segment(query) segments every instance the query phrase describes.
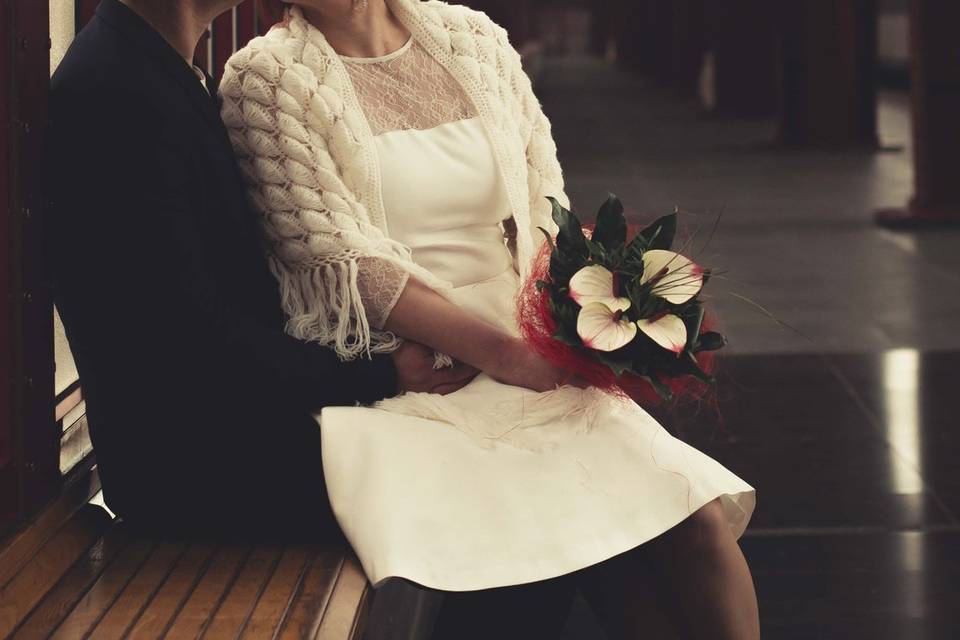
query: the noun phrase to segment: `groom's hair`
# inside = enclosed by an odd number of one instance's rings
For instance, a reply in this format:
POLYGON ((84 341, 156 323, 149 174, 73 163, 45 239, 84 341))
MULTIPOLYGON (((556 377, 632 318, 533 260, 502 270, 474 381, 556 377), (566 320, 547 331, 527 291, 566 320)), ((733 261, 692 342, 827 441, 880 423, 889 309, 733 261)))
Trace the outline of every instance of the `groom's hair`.
POLYGON ((279 0, 258 0, 259 13, 261 22, 267 25, 272 25, 283 20, 285 9, 288 4, 279 0))

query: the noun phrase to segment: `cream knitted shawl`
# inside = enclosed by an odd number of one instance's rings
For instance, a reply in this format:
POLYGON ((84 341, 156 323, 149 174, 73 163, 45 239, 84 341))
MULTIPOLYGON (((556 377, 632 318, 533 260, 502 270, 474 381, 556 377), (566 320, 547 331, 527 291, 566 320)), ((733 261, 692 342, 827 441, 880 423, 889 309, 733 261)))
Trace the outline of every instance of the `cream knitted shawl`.
MULTIPOLYGON (((255 39, 228 61, 220 89, 223 97, 222 114, 257 211, 261 213, 270 248, 268 260, 280 286, 289 335, 333 347, 342 359, 394 350, 401 342, 392 334, 371 326, 361 295, 364 259, 382 261, 442 293, 451 286, 412 262, 410 249, 388 238, 373 136, 342 61, 321 33, 295 7, 289 10, 288 20, 255 39)), ((417 41, 453 76, 473 103, 489 135, 509 197, 516 232, 515 258, 521 277, 525 277, 540 236, 537 226, 554 231, 547 195, 569 207, 549 123, 504 29, 477 10, 436 0, 386 0, 390 8, 417 41)))

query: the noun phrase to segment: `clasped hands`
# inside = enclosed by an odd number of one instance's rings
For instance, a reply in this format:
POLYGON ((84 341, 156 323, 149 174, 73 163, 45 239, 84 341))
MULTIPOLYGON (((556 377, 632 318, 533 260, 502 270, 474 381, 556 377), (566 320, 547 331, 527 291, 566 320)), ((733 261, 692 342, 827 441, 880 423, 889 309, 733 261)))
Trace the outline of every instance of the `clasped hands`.
MULTIPOLYGON (((399 392, 424 392, 445 395, 461 389, 480 373, 480 369, 456 360, 453 366, 434 370, 434 349, 407 339, 400 348, 391 354, 397 371, 399 392)), ((549 391, 560 385, 586 386, 585 382, 570 372, 556 366, 532 351, 519 339, 511 339, 504 345, 485 372, 497 381, 538 391, 549 391)))

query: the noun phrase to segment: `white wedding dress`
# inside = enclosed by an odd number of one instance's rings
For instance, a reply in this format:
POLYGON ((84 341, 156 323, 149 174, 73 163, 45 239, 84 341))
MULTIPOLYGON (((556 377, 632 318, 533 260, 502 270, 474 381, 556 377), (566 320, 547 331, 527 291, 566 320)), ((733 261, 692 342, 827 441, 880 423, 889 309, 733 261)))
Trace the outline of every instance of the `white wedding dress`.
MULTIPOLYGON (((482 374, 464 389, 450 395, 410 394, 369 407, 328 407, 315 414, 322 431, 322 458, 329 496, 335 515, 374 585, 394 575, 436 589, 461 591, 512 585, 559 576, 594 564, 635 547, 668 530, 707 502, 720 497, 732 531, 738 537, 746 528, 755 504, 754 489, 713 459, 671 436, 638 405, 589 390, 565 388, 543 394, 499 383, 482 374)), ((411 247, 415 262, 456 285, 451 297, 455 302, 505 331, 516 332, 514 310, 519 281, 500 225, 510 212, 506 194, 484 127, 472 107, 419 45, 411 40, 398 50, 378 58, 343 58, 375 137, 382 180, 382 194, 390 237, 411 247)))

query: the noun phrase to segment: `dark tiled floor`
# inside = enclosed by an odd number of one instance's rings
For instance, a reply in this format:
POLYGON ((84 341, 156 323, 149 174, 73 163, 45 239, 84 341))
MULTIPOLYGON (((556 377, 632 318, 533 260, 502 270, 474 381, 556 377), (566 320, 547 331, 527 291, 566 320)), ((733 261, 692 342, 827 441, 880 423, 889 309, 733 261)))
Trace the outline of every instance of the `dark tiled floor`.
MULTIPOLYGON (((572 58, 549 61, 538 89, 553 125, 574 209, 590 215, 608 189, 617 192, 633 212, 661 213, 675 206, 703 214, 724 210, 722 224, 701 259, 728 270, 730 279, 712 282, 715 308, 732 344, 722 366, 718 403, 721 420, 712 407, 688 408, 662 418, 668 427, 745 478, 758 489, 758 507, 742 545, 757 581, 765 640, 945 640, 960 637, 960 427, 954 406, 960 367, 960 295, 960 232, 935 232, 899 235, 876 229, 869 220, 872 209, 905 204, 911 193, 908 116, 903 95, 885 95, 880 106, 881 138, 903 149, 888 153, 788 151, 771 147, 772 123, 704 119, 691 104, 595 60, 572 58), (799 337, 728 295, 729 290, 746 294, 807 335, 799 337)), ((587 607, 580 601, 569 619, 565 640, 603 638, 587 607)), ((690 215, 688 229, 711 217, 690 215)))
MULTIPOLYGON (((713 409, 682 410, 661 420, 685 439, 734 470, 758 489, 758 505, 751 525, 741 542, 758 587, 764 639, 771 640, 815 639, 872 640, 945 640, 960 637, 960 483, 957 471, 958 433, 949 386, 955 384, 960 352, 921 353, 905 349, 885 354, 779 355, 734 356, 726 360, 720 375, 719 424, 713 409)), ((579 601, 568 622, 566 640, 603 639, 587 606, 579 601)))

